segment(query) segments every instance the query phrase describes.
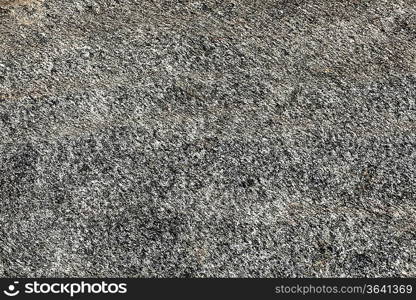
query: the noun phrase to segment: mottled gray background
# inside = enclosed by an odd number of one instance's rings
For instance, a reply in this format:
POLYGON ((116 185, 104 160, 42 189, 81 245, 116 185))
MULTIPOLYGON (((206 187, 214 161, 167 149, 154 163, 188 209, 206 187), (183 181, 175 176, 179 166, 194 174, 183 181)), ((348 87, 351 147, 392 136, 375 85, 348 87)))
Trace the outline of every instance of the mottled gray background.
POLYGON ((381 276, 416 276, 416 104, 416 0, 228 0, 224 1, 162 0, 61 0, 27 1, 0 0, 0 276, 178 276, 182 277, 381 276))

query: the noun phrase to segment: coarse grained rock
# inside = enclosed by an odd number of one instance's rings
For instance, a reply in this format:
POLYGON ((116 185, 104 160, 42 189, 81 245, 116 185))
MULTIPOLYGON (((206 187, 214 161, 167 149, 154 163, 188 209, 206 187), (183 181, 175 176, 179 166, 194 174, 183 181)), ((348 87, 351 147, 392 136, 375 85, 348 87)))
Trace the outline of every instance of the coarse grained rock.
POLYGON ((416 0, 200 0, 65 0, 0 1, 0 277, 7 277, 120 277, 416 277, 416 162, 416 0))

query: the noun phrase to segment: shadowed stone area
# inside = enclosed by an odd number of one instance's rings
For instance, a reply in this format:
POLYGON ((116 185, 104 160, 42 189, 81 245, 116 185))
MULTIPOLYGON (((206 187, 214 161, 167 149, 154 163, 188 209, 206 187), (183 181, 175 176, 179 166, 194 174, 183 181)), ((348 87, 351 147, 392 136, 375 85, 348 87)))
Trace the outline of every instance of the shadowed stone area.
POLYGON ((224 1, 158 0, 63 0, 24 1, 0 0, 0 276, 145 277, 251 277, 416 276, 416 0, 228 0, 224 1))

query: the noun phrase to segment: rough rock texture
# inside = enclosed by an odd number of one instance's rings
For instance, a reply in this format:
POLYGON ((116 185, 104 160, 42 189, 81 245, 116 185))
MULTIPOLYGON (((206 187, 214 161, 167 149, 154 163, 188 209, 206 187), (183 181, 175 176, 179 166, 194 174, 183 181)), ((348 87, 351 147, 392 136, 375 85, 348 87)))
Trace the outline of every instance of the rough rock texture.
POLYGON ((0 0, 0 276, 178 276, 182 277, 381 276, 416 276, 416 1, 412 0, 117 0, 59 0, 27 1, 0 0))

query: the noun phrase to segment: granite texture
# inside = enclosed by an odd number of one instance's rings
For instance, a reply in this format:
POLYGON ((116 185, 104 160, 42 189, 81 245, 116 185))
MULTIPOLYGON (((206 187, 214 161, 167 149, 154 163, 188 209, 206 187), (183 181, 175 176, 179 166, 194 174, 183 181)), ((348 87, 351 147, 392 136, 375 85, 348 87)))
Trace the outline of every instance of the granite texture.
POLYGON ((391 276, 416 277, 416 1, 412 0, 181 0, 63 0, 26 1, 0 0, 0 276, 147 277, 256 277, 391 276))

